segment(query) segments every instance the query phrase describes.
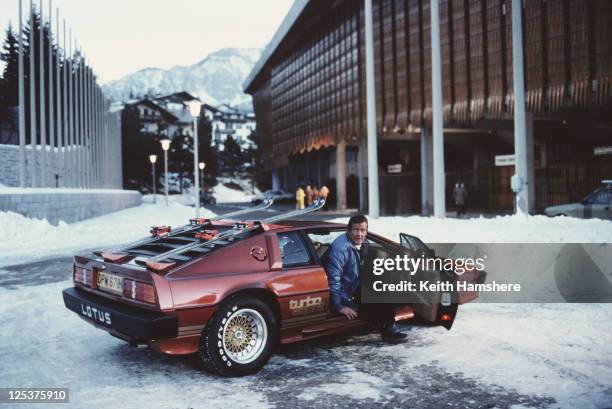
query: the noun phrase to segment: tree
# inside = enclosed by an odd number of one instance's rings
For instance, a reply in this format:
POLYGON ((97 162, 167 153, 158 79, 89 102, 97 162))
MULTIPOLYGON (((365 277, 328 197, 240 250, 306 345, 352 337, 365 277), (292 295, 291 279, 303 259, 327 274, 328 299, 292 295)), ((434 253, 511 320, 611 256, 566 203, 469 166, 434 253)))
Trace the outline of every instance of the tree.
POLYGON ((0 140, 0 143, 17 143, 16 137, 18 129, 18 112, 16 112, 16 107, 19 103, 18 86, 19 77, 18 76, 18 40, 10 25, 6 32, 6 38, 0 54, 0 60, 6 63, 0 81, 0 122, 3 127, 10 130, 7 140, 0 140))
MULTIPOLYGON (((198 162, 203 162, 206 164, 205 171, 205 180, 203 186, 210 187, 217 185, 216 177, 219 171, 216 150, 211 146, 212 134, 212 124, 205 115, 201 115, 198 121, 198 162)), ((181 185, 183 175, 188 175, 187 177, 193 181, 193 173, 194 169, 193 156, 193 137, 188 135, 184 135, 181 129, 174 136, 170 149, 172 165, 175 171, 179 173, 179 178, 181 178, 181 185)))
POLYGON ((162 160, 158 160, 156 164, 156 171, 158 175, 161 174, 158 169, 163 168, 163 152, 161 149, 160 138, 156 135, 145 134, 141 130, 141 125, 138 113, 136 107, 132 106, 126 106, 122 113, 122 147, 124 160, 123 167, 123 179, 125 188, 140 189, 151 184, 151 165, 149 159, 149 154, 155 154, 162 160))
POLYGON ((198 124, 198 139, 199 161, 206 163, 205 172, 205 184, 202 186, 211 187, 217 184, 216 176, 218 176, 219 172, 218 156, 219 154, 215 147, 212 146, 212 124, 206 115, 202 114, 199 119, 198 124))
POLYGON ((253 143, 255 147, 249 148, 245 153, 246 160, 247 160, 254 164, 252 171, 252 176, 255 180, 255 184, 259 189, 263 191, 271 189, 271 173, 265 170, 263 158, 264 158, 263 148, 260 136, 255 129, 248 137, 253 143))
POLYGON ((225 169, 230 172, 235 172, 243 162, 243 154, 240 145, 236 142, 232 136, 227 136, 227 137, 224 143, 224 150, 222 153, 223 160, 225 169))
MULTIPOLYGON (((46 52, 43 53, 43 73, 46 83, 51 65, 48 50, 52 46, 52 60, 60 63, 60 78, 63 78, 64 67, 63 60, 59 55, 59 49, 52 44, 49 25, 42 25, 39 13, 35 10, 33 14, 33 25, 28 18, 21 33, 14 33, 11 26, 7 31, 0 58, 6 63, 0 82, 0 116, 4 116, 0 120, 13 124, 16 128, 18 111, 14 108, 19 104, 18 88, 19 84, 18 59, 19 36, 21 35, 23 43, 24 85, 25 92, 24 96, 25 116, 26 135, 31 135, 30 128, 30 82, 34 80, 34 85, 37 109, 40 96, 40 33, 43 29, 43 41, 42 46, 46 52), (30 60, 29 56, 31 47, 34 52, 34 77, 30 79, 30 60), (30 34, 33 30, 33 43, 30 45, 30 34)), ((51 104, 54 104, 55 112, 58 112, 55 97, 51 102, 49 93, 45 92, 45 99, 46 114, 48 119, 51 104)), ((57 79, 54 83, 54 95, 63 88, 57 79)), ((49 135, 51 121, 46 120, 47 135, 49 135)), ((40 114, 37 110, 36 117, 39 127, 40 123, 40 114)), ((76 55, 71 57, 76 60, 76 55)))
POLYGON ((19 61, 19 44, 18 39, 12 29, 11 24, 6 31, 5 41, 0 54, 0 59, 6 64, 4 68, 2 77, 3 81, 3 85, 0 91, 5 104, 9 106, 17 106, 19 102, 18 86, 19 82, 18 59, 19 61))
POLYGON ((187 178, 193 181, 193 137, 183 133, 183 131, 180 127, 176 132, 172 139, 172 142, 170 146, 169 155, 171 164, 169 166, 171 169, 179 174, 179 180, 181 193, 182 193, 183 179, 184 175, 188 175, 187 178))

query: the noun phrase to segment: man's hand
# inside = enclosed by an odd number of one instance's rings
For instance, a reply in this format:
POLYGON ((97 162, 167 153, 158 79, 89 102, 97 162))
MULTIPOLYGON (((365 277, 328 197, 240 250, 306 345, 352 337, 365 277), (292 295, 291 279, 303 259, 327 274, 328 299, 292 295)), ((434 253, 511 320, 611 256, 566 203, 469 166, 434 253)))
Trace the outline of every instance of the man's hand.
POLYGON ((339 310, 339 313, 344 315, 350 320, 357 318, 357 312, 351 308, 349 307, 344 307, 339 310))

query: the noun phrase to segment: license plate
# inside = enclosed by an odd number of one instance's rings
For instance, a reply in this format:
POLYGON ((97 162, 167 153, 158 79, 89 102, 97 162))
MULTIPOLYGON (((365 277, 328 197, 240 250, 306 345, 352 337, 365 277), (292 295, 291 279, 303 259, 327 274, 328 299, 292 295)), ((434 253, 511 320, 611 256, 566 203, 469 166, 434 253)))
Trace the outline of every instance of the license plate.
POLYGON ((98 272, 97 279, 97 284, 98 288, 121 294, 123 293, 123 278, 116 275, 103 272, 98 272))

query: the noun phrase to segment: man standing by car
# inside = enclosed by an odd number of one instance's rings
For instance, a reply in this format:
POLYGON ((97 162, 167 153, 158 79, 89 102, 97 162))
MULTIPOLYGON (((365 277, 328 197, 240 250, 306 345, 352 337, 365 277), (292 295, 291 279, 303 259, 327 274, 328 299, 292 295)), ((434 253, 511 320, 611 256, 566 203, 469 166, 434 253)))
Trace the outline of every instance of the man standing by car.
POLYGON ((395 304, 361 304, 361 297, 360 278, 367 254, 367 245, 366 238, 368 226, 367 218, 362 215, 357 215, 350 218, 347 228, 347 232, 337 237, 332 244, 325 262, 330 290, 330 308, 336 312, 345 316, 350 320, 357 318, 360 309, 368 321, 376 328, 381 330, 382 339, 387 342, 397 343, 405 340, 406 334, 400 332, 395 323, 395 304))

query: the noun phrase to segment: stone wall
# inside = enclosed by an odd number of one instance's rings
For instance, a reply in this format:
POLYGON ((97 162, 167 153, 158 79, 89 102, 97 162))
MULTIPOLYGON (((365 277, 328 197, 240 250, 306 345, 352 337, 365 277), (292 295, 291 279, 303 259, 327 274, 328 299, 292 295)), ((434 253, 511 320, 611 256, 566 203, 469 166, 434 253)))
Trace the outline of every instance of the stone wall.
POLYGON ((50 189, 0 188, 0 211, 12 211, 28 217, 46 219, 52 224, 57 225, 60 220, 69 223, 94 217, 131 207, 141 205, 141 194, 136 191, 118 190, 50 189))
MULTIPOLYGON (((69 162, 71 159, 76 162, 76 156, 82 151, 81 160, 86 160, 85 154, 82 147, 77 146, 65 151, 57 148, 46 147, 47 153, 47 162, 43 170, 42 151, 42 147, 38 145, 36 159, 36 176, 37 186, 41 186, 41 175, 45 174, 47 178, 45 187, 62 187, 72 183, 73 187, 75 182, 66 177, 66 171, 65 162, 69 162)), ((0 144, 0 184, 11 187, 19 187, 19 145, 0 144)), ((32 161, 32 148, 29 144, 25 148, 26 158, 26 186, 31 186, 31 181, 32 173, 30 165, 32 161)), ((80 173, 86 173, 91 169, 82 169, 80 173)))

